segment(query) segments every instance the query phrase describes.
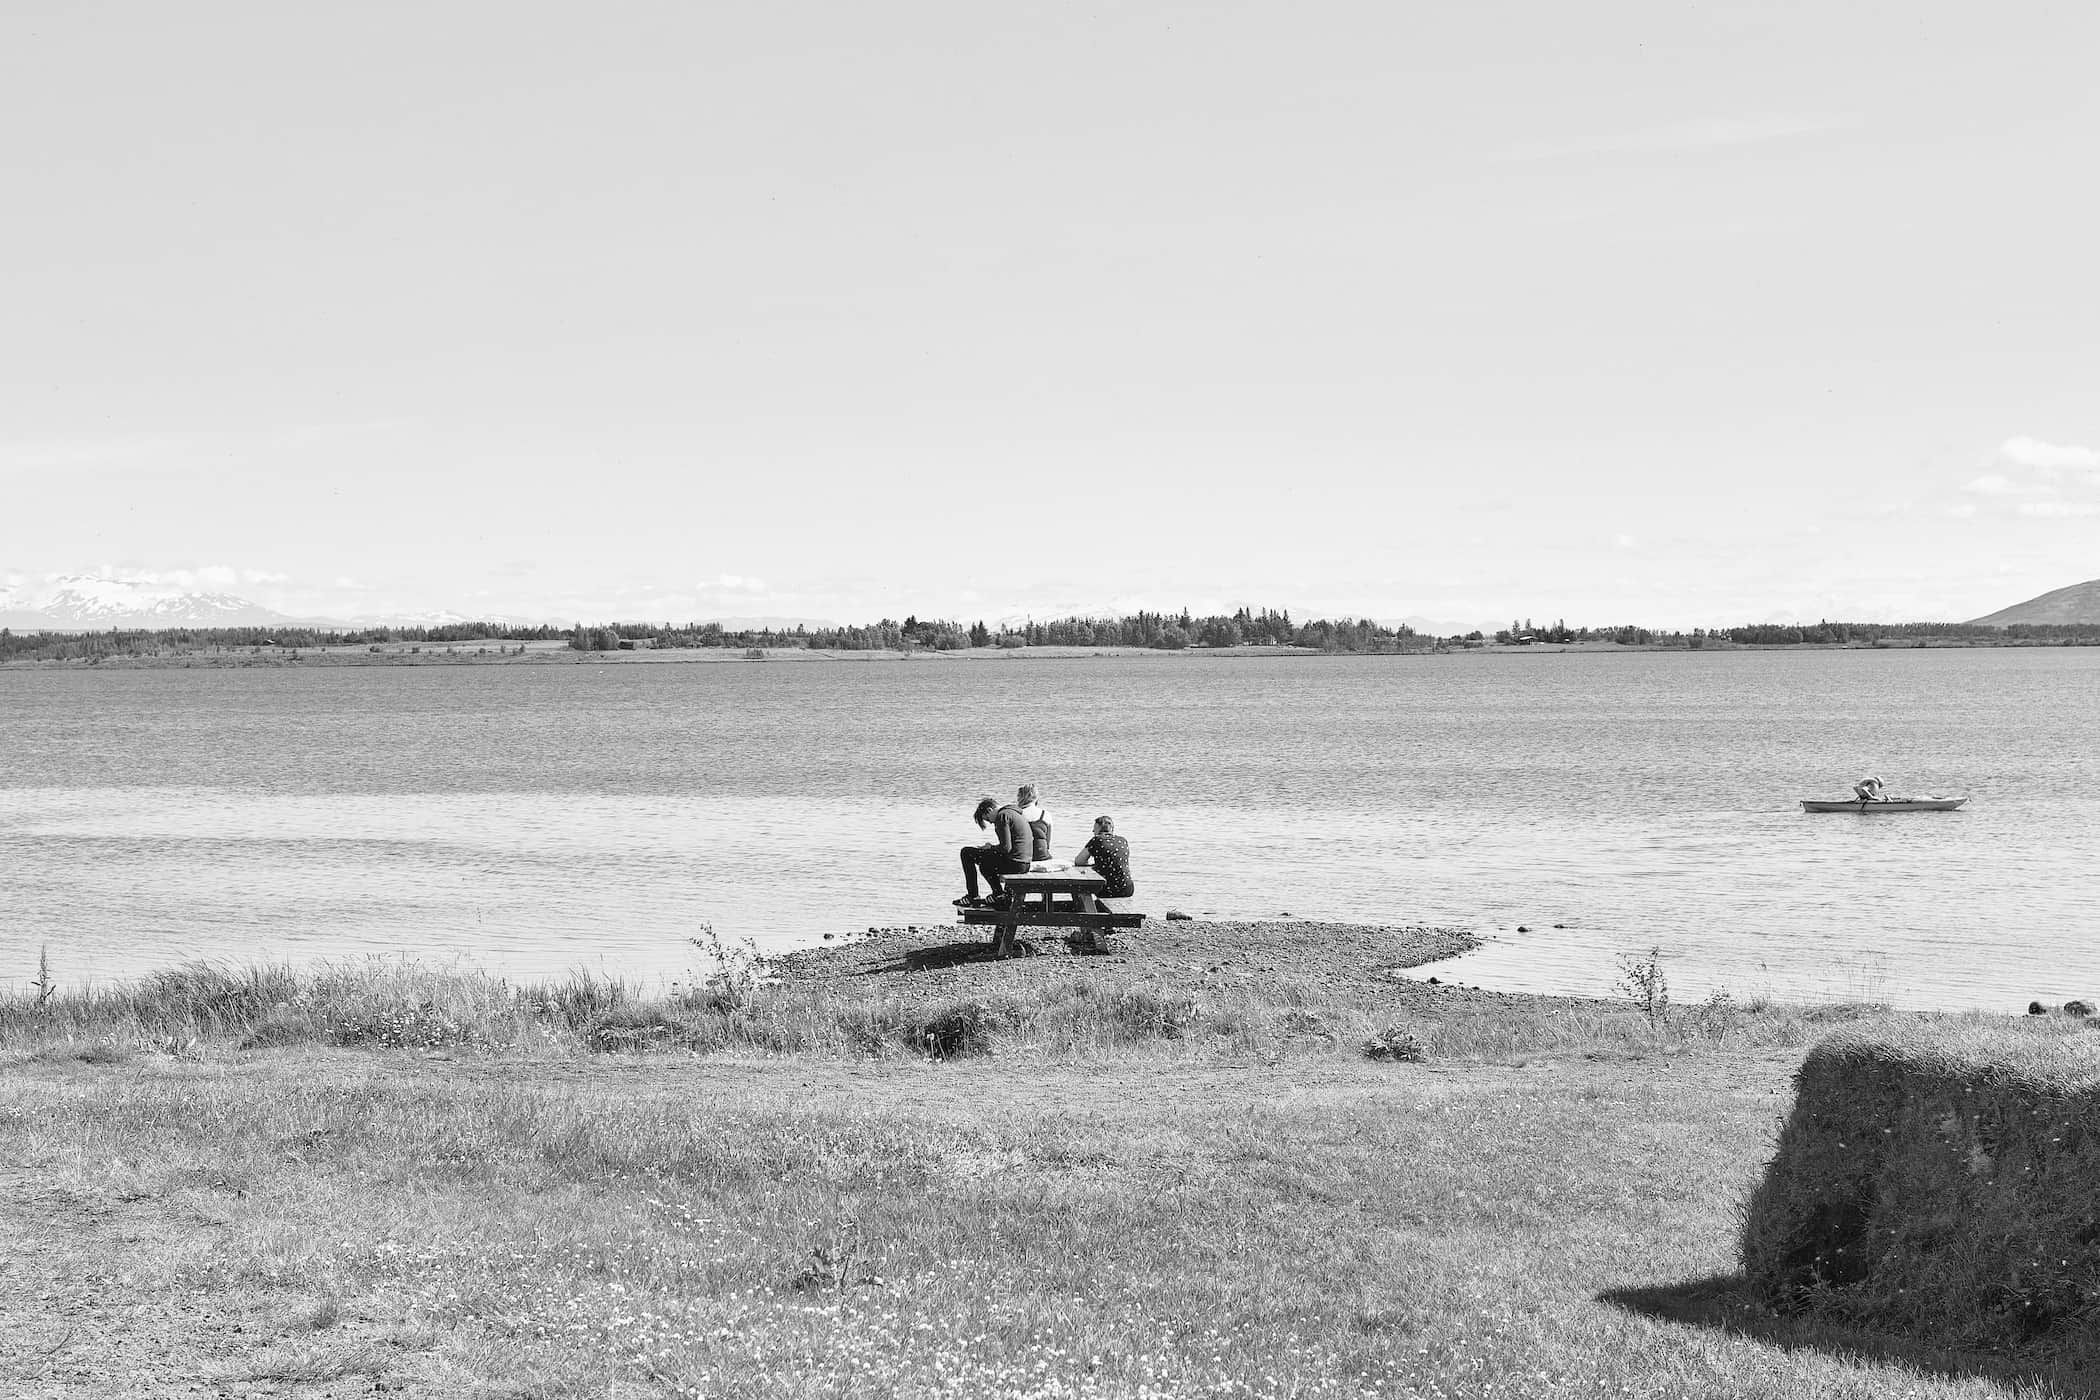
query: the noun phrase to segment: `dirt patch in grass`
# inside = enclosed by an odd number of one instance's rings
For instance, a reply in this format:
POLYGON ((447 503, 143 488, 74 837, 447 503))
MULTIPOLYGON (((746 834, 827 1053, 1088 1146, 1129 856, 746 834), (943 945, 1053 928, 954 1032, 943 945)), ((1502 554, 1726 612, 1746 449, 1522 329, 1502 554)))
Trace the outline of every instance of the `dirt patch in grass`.
POLYGON ((315 1399, 408 1392, 417 1356, 433 1343, 428 1335, 341 1311, 333 1300, 239 1291, 200 1293, 167 1276, 166 1264, 211 1251, 224 1228, 212 1213, 144 1178, 84 1191, 63 1185, 56 1174, 0 1163, 0 1391, 13 1400, 105 1400, 109 1397, 270 1394, 315 1399))

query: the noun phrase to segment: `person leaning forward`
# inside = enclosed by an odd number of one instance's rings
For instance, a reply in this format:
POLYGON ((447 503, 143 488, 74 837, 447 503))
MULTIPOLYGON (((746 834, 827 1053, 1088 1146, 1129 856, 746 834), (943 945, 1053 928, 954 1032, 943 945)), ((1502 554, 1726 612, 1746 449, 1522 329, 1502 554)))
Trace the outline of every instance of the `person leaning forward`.
POLYGON ((981 907, 988 902, 978 895, 978 876, 982 874, 989 889, 991 905, 1003 908, 1007 897, 1002 877, 1028 871, 1034 849, 1033 832, 1019 808, 1011 804, 1001 807, 993 797, 980 798, 972 817, 979 828, 991 827, 995 839, 992 843, 961 848, 960 855, 967 893, 953 902, 957 908, 981 907))

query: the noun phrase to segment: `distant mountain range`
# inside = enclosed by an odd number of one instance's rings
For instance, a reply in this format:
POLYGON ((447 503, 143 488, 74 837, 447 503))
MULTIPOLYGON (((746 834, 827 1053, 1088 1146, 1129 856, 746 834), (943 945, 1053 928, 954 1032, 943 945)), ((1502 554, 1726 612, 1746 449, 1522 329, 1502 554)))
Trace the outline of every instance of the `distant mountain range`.
POLYGON ((134 580, 71 576, 57 579, 51 588, 34 594, 0 589, 0 626, 19 631, 150 630, 180 628, 277 627, 348 628, 373 625, 440 625, 469 619, 451 612, 379 619, 355 619, 291 616, 229 593, 185 592, 168 586, 134 580))
POLYGON ((10 591, 0 591, 0 625, 17 630, 94 630, 146 628, 280 626, 295 620, 242 598, 222 593, 192 593, 140 582, 79 576, 58 579, 56 589, 33 597, 10 591))
MULTIPOLYGON (((343 629, 378 626, 437 626, 469 621, 534 626, 544 620, 439 611, 409 615, 350 617, 293 616, 237 596, 212 592, 185 592, 168 586, 132 580, 70 575, 35 593, 0 588, 0 626, 19 632, 239 627, 301 627, 343 629)), ((797 617, 738 617, 715 619, 729 630, 786 630, 837 626, 829 620, 797 617)), ((543 619, 551 625, 567 626, 567 620, 543 619)))
POLYGON ((2003 627, 2020 624, 2037 625, 2100 625, 2100 578, 2058 589, 1973 620, 1977 624, 2003 627))
MULTIPOLYGON (((161 584, 73 575, 55 580, 51 588, 34 594, 0 589, 0 626, 17 631, 62 631, 204 627, 306 627, 344 629, 368 626, 434 626, 471 620, 504 623, 521 619, 436 612, 411 616, 344 618, 290 616, 229 593, 185 592, 161 584)), ((1973 620, 1979 626, 2100 624, 2100 578, 2062 588, 1973 620)), ((731 630, 791 630, 799 625, 814 629, 839 625, 827 619, 769 616, 712 618, 731 630)), ((1379 619, 1381 625, 1407 624, 1424 635, 1448 635, 1467 630, 1449 622, 1413 616, 1402 619, 1379 619)))

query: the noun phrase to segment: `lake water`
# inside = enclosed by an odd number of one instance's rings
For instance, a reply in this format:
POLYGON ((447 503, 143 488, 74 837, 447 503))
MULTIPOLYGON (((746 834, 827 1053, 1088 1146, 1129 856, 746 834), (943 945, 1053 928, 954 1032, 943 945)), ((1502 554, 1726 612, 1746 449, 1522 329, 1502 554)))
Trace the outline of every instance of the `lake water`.
POLYGON ((471 665, 313 669, 0 669, 0 985, 24 983, 45 944, 60 978, 109 980, 184 959, 299 959, 372 953, 464 957, 513 975, 556 974, 580 963, 668 980, 696 962, 686 941, 701 924, 775 948, 872 926, 947 921, 974 797, 1038 783, 1068 857, 1103 811, 1131 841, 1142 911, 1470 925, 1494 941, 1444 974, 1494 987, 1605 993, 1623 956, 1660 946, 1675 993, 1874 998, 1914 1006, 2010 1006, 2100 992, 2100 648, 1251 658, 1158 657, 909 662, 471 665), (1869 769, 1899 790, 1969 792, 1966 811, 1908 816, 1803 815, 1799 797, 1840 794, 1869 769))

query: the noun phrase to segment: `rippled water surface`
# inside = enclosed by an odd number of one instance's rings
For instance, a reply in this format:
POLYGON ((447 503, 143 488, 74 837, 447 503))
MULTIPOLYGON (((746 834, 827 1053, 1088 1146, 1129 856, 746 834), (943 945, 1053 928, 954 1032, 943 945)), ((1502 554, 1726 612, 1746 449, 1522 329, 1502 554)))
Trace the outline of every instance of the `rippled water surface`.
POLYGON ((42 944, 64 976, 114 978, 177 960, 455 953, 520 976, 584 964, 675 977, 698 924, 777 945, 873 925, 945 920, 972 799, 1032 780, 1044 790, 1064 856, 1107 811, 1133 843, 1140 910, 1470 924, 1495 940, 1446 974, 1494 986, 1604 992, 1622 955, 1659 944, 1680 997, 1723 985, 1741 994, 1864 996, 1914 1005, 2003 1005, 2100 991, 2100 649, 1471 655, 1401 658, 1205 658, 787 663, 605 663, 244 670, 4 668, 0 682, 0 983, 24 981, 42 944), (1867 768, 1901 791, 1969 792, 1966 811, 1909 816, 1802 815, 1799 797, 1840 794, 1867 768))

